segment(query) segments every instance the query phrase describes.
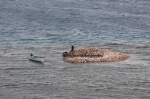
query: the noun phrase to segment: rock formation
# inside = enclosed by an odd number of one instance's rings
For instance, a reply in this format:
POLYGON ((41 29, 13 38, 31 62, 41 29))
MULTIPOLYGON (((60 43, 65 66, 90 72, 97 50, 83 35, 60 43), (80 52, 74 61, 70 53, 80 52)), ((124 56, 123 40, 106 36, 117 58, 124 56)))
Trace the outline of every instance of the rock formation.
POLYGON ((77 49, 69 52, 65 52, 63 53, 63 57, 71 57, 66 60, 66 61, 70 63, 87 63, 102 62, 115 62, 125 60, 128 58, 129 58, 129 56, 123 53, 114 51, 112 50, 107 49, 95 48, 80 48, 82 49, 77 49))

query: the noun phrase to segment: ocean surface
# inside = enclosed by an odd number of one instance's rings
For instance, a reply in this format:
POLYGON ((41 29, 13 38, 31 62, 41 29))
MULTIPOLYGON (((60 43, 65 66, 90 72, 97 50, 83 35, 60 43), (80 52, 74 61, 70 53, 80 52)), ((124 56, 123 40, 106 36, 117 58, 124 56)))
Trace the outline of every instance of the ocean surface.
POLYGON ((0 99, 150 99, 150 0, 0 0, 0 99), (130 58, 124 61, 105 63, 95 63, 73 64, 65 62, 62 53, 71 50, 71 45, 74 45, 75 49, 80 48, 91 47, 106 48, 121 52, 128 54, 130 58), (44 63, 38 63, 27 60, 30 53, 46 57, 44 63))

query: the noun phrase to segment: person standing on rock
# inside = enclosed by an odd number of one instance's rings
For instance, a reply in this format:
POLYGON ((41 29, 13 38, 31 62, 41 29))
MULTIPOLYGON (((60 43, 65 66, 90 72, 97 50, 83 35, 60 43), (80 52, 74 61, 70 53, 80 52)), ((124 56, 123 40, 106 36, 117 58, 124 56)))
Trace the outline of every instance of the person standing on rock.
POLYGON ((74 50, 74 46, 72 44, 71 48, 71 52, 75 51, 74 50))

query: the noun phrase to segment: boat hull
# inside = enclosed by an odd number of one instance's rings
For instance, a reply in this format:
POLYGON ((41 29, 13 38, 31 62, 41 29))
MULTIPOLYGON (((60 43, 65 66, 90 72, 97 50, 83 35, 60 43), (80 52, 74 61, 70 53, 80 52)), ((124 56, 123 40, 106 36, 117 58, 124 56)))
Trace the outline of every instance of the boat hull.
POLYGON ((44 59, 44 57, 35 56, 31 56, 30 55, 29 60, 37 62, 44 62, 45 57, 44 59))

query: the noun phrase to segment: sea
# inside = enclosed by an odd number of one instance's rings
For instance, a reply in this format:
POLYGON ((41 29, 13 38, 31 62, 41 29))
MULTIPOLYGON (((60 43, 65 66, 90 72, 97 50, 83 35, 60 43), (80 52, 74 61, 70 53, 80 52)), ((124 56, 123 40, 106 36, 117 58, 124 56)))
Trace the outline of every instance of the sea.
POLYGON ((0 0, 0 99, 150 99, 150 0, 0 0), (125 61, 104 63, 89 63, 75 64, 67 63, 62 56, 63 52, 71 50, 71 44, 76 48, 82 48, 94 47, 99 48, 105 48, 125 53, 131 57, 125 61), (30 53, 45 57, 45 62, 41 63, 33 62, 28 59, 30 53))

